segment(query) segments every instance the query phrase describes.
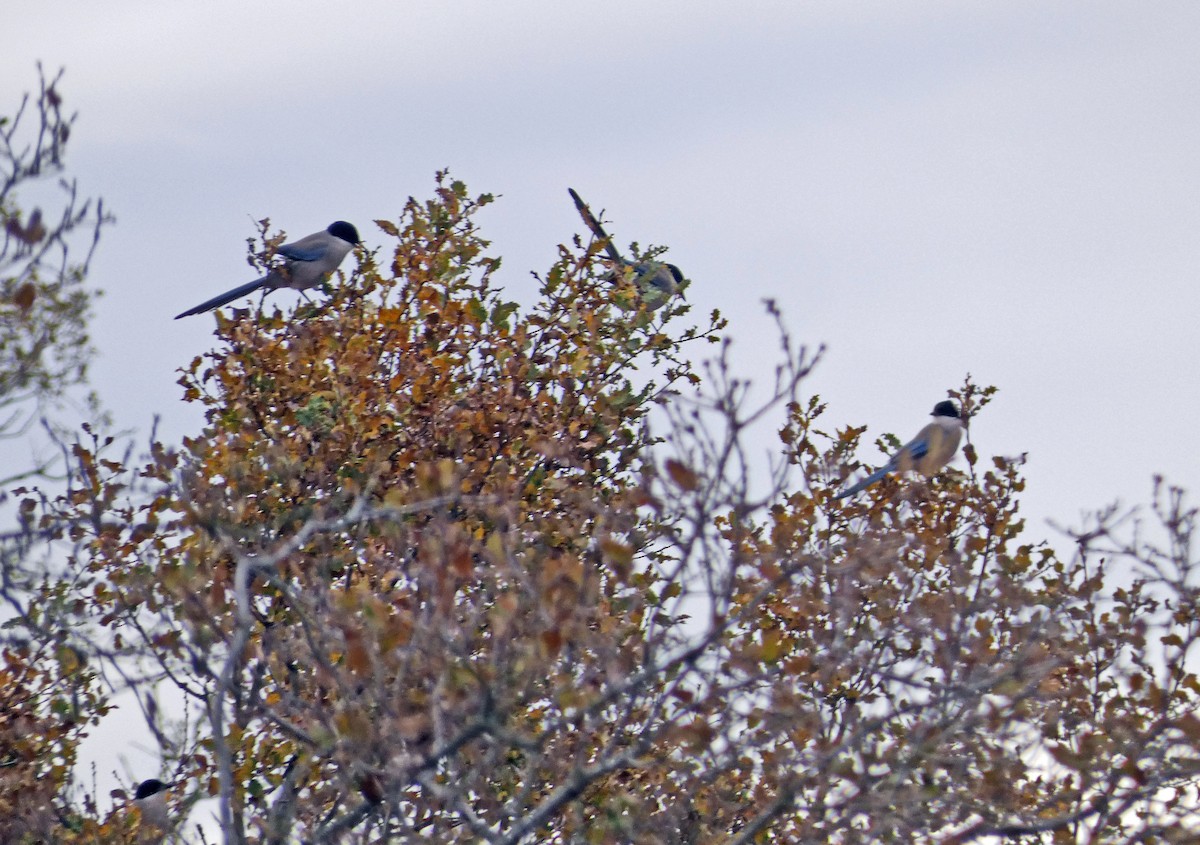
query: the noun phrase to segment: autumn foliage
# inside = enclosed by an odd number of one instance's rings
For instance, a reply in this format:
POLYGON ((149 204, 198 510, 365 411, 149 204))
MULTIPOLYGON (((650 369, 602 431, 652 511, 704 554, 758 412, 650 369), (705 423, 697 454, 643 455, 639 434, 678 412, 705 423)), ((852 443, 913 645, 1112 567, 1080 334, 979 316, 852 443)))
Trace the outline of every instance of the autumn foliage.
MULTIPOLYGON (((473 215, 491 200, 440 174, 433 199, 408 202, 398 221, 377 221, 388 246, 366 254, 342 283, 285 313, 270 301, 217 314, 217 348, 182 370, 184 399, 205 406, 206 427, 177 448, 158 443, 137 467, 99 437, 76 447, 71 489, 60 499, 29 500, 30 524, 58 544, 75 599, 60 615, 90 632, 86 650, 99 665, 136 667, 142 695, 174 695, 184 716, 145 712, 162 742, 180 834, 200 822, 229 842, 746 842, 1195 841, 1197 771, 1195 578, 1185 549, 1193 521, 1178 492, 1162 489, 1159 530, 1175 543, 1164 553, 1094 525, 1068 559, 1027 538, 1019 507, 1021 458, 980 458, 973 447, 936 479, 890 478, 855 499, 833 497, 857 466, 862 428, 823 429, 827 408, 802 390, 817 357, 793 347, 784 329, 767 400, 756 407, 726 361, 720 314, 693 328, 685 299, 651 313, 625 281, 606 276, 601 243, 565 245, 532 306, 506 301, 473 215), (188 810, 197 798, 214 798, 213 810, 188 810)), ((138 825, 123 808, 64 826, 63 841, 119 841, 138 825)), ((949 393, 978 421, 995 392, 968 382, 949 393)))
POLYGON ((20 504, 8 493, 16 484, 50 476, 58 467, 52 458, 19 447, 37 424, 54 425, 45 415, 69 402, 79 406, 91 352, 85 325, 95 292, 83 286, 88 261, 103 226, 111 221, 99 202, 80 197, 75 181, 64 175, 64 160, 74 118, 64 107, 58 88, 62 73, 48 77, 39 71, 40 87, 0 118, 0 445, 9 457, 0 469, 0 509, 6 525, 0 532, 0 841, 43 841, 61 827, 62 805, 73 778, 78 744, 107 707, 98 691, 97 676, 84 653, 72 647, 63 610, 84 602, 69 583, 47 575, 46 539, 35 524, 50 503, 22 490, 20 504), (37 196, 43 204, 23 208, 29 192, 37 196))

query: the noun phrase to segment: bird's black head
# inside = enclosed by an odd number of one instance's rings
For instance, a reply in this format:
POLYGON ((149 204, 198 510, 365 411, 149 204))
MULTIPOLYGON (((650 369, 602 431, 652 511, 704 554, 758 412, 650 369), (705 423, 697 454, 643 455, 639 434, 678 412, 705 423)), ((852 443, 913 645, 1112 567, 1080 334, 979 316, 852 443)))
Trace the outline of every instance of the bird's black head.
POLYGON ((139 800, 147 798, 166 790, 169 786, 158 779, 148 779, 138 785, 135 795, 135 799, 139 800))
POLYGON ((944 400, 936 404, 932 412, 933 416, 960 418, 960 414, 956 405, 952 402, 948 400, 944 400))
POLYGON ((678 267, 673 264, 667 263, 666 266, 674 278, 677 284, 681 284, 684 280, 684 276, 678 267))
POLYGON ((358 232, 352 224, 344 221, 336 221, 328 227, 326 231, 330 234, 349 243, 357 245, 361 243, 358 232))

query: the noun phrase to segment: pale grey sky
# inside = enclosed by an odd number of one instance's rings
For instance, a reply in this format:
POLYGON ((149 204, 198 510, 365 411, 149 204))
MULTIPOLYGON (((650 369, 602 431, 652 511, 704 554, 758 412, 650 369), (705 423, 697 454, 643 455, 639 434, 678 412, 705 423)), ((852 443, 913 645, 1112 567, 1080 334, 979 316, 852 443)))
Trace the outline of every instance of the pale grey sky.
POLYGON ((607 211, 617 241, 665 244, 693 283, 688 297, 701 314, 716 306, 728 316, 742 372, 767 378, 779 350, 759 301, 775 297, 798 341, 829 348, 809 387, 831 404, 826 425, 864 424, 907 437, 966 372, 1002 391, 971 431, 981 455, 1030 453, 1025 509, 1035 536, 1112 500, 1146 502, 1155 472, 1200 491, 1200 450, 1196 449, 1200 295, 1200 3, 1023 0, 989 3, 620 1, 588 4, 545 0, 151 3, 44 0, 7 9, 0 53, 0 111, 36 82, 34 62, 68 69, 61 90, 80 114, 68 163, 86 193, 103 195, 119 219, 102 243, 91 280, 106 290, 95 323, 95 386, 121 426, 145 433, 158 413, 167 443, 198 431, 199 410, 182 404, 175 370, 211 346, 212 317, 170 318, 204 298, 253 277, 243 258, 252 220, 266 216, 295 236, 343 218, 356 224, 370 245, 384 242, 370 220, 397 217, 407 196, 428 197, 438 168, 502 198, 483 217, 512 297, 528 303, 535 293, 528 271, 548 267, 556 244, 582 229, 566 186, 607 211))

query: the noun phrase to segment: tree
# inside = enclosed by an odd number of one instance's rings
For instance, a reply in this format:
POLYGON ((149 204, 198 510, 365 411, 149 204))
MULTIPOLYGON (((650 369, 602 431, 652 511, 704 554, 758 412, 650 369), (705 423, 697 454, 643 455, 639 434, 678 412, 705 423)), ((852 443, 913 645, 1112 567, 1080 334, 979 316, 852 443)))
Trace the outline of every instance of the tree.
MULTIPOLYGON (((35 98, 25 96, 12 117, 0 118, 0 442, 20 439, 39 421, 54 429, 47 417, 83 385, 92 351, 85 328, 95 291, 84 287, 88 264, 103 226, 111 221, 100 201, 80 199, 75 181, 61 177, 74 116, 65 116, 58 87, 62 73, 49 80, 40 72, 40 90, 35 98), (58 212, 22 209, 19 195, 39 181, 58 176, 63 196, 58 212), (87 233, 81 260, 70 248, 87 233)), ((56 576, 56 563, 39 552, 44 537, 30 522, 37 505, 30 498, 15 513, 17 525, 0 533, 0 599, 3 607, 0 650, 0 818, 4 818, 3 837, 46 837, 60 825, 78 742, 103 709, 94 674, 87 666, 85 654, 74 647, 61 611, 66 603, 80 599, 56 576)), ((0 475, 3 488, 23 479, 50 477, 55 461, 35 459, 32 466, 9 467, 0 475)), ((0 491, 0 504, 9 504, 8 496, 0 491)))
MULTIPOLYGON (((1022 539, 1020 458, 982 461, 968 445, 965 466, 926 482, 891 478, 857 499, 835 500, 865 429, 822 430, 825 406, 803 393, 804 378, 820 357, 794 347, 780 321, 781 353, 767 401, 756 406, 727 363, 720 314, 682 332, 683 300, 652 312, 604 268, 598 242, 564 247, 527 311, 504 299, 473 215, 490 201, 440 173, 433 200, 408 202, 400 221, 378 221, 391 254, 362 254, 353 278, 319 303, 217 315, 219 348, 193 362, 180 379, 186 399, 206 405, 207 426, 177 451, 157 443, 141 467, 108 456, 101 440, 77 448, 78 482, 51 506, 27 505, 69 540, 75 595, 86 598, 96 660, 181 694, 186 717, 166 725, 158 707, 146 707, 175 775, 177 817, 197 795, 215 795, 224 842, 628 842, 1194 841, 1198 685, 1186 662, 1197 634, 1187 546, 1193 517, 1176 493, 1162 523, 1174 542, 1166 554, 1116 545, 1097 559, 1093 530, 1070 560, 1022 539), (776 410, 786 414, 775 463, 759 466, 755 427, 776 410), (1132 557, 1153 568, 1117 587, 1111 562, 1132 557), (721 343, 708 366, 693 365, 688 351, 705 342, 721 343)), ((951 393, 970 417, 984 412, 995 391, 966 382, 951 393)), ((91 842, 137 824, 120 813, 88 828, 91 842)))
MULTIPOLYGON (((82 286, 103 226, 111 222, 101 200, 80 199, 76 181, 60 177, 75 115, 64 116, 58 87, 62 70, 51 80, 41 74, 39 95, 33 99, 26 95, 12 117, 0 117, 0 225, 3 229, 0 245, 0 414, 0 439, 19 437, 52 406, 85 381, 87 364, 93 353, 85 328, 95 291, 82 286), (64 198, 56 215, 37 207, 25 214, 18 201, 19 190, 56 176, 64 198), (82 258, 76 258, 71 246, 86 232, 82 258)), ((2 479, 5 484, 46 469, 42 465, 20 476, 2 479)))

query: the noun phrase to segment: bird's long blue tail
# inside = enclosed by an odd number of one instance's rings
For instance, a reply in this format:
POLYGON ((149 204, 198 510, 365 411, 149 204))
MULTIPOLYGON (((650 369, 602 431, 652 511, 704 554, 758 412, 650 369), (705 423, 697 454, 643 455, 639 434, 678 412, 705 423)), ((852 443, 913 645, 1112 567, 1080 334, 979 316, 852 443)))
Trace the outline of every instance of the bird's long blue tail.
POLYGON ((201 304, 179 314, 173 319, 179 319, 184 317, 209 311, 222 306, 232 301, 255 291, 265 283, 268 276, 258 279, 235 288, 208 300, 201 304))
POLYGON ((882 467, 849 488, 837 494, 835 498, 840 499, 855 495, 881 479, 892 471, 893 467, 889 464, 882 467))
POLYGON ((585 223, 601 243, 611 259, 619 264, 623 262, 619 252, 599 222, 578 194, 571 188, 567 189, 585 223))

